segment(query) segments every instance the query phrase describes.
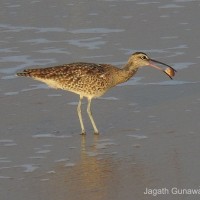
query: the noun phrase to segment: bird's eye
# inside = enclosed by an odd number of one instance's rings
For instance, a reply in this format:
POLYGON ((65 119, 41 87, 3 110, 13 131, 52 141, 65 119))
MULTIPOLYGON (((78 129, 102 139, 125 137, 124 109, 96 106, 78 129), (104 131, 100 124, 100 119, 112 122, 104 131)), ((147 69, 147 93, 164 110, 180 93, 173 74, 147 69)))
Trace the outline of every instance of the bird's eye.
POLYGON ((146 60, 147 58, 148 57, 144 55, 142 56, 141 57, 142 60, 146 60))

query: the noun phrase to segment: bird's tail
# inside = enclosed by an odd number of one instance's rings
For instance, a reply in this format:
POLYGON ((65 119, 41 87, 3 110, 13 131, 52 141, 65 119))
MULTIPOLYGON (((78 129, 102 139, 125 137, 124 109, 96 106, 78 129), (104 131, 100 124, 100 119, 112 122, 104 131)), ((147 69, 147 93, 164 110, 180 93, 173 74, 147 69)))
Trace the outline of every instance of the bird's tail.
POLYGON ((29 73, 24 72, 21 72, 17 73, 17 76, 28 76, 29 77, 30 76, 29 73))
POLYGON ((39 70, 37 69, 25 69, 24 71, 17 73, 17 76, 21 76, 30 77, 34 77, 35 73, 36 75, 39 70))

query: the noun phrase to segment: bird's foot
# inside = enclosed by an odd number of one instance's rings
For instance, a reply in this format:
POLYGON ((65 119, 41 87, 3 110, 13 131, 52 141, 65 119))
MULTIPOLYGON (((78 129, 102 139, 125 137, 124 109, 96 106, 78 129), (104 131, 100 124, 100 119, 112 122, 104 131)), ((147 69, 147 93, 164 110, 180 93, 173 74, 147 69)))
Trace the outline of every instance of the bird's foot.
POLYGON ((85 130, 84 132, 83 130, 80 134, 80 135, 85 136, 86 134, 85 130))
POLYGON ((95 130, 94 135, 99 135, 99 132, 96 132, 95 130))

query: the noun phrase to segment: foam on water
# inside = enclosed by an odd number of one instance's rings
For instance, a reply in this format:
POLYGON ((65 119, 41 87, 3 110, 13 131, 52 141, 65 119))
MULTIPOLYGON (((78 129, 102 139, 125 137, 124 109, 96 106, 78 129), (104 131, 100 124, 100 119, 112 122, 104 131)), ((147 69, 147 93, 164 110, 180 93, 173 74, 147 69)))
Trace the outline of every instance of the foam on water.
POLYGON ((59 94, 49 94, 46 96, 51 97, 61 97, 63 95, 59 94))
POLYGON ((86 34, 93 33, 97 34, 95 33, 105 33, 103 34, 108 33, 117 33, 126 31, 123 29, 118 29, 102 28, 86 28, 84 29, 77 29, 69 31, 71 33, 76 34, 84 33, 86 34))
POLYGON ((23 169, 23 173, 24 172, 30 173, 33 172, 39 168, 39 165, 35 164, 24 164, 20 165, 16 165, 7 167, 1 167, 0 170, 12 170, 14 168, 22 168, 23 169))
POLYGON ((70 102, 66 104, 76 106, 78 105, 78 102, 70 102))
POLYGON ((35 84, 30 86, 32 87, 30 88, 26 88, 21 90, 21 92, 25 92, 34 90, 39 89, 50 89, 48 88, 50 87, 45 84, 35 84))
POLYGON ((42 159, 46 157, 42 156, 31 156, 28 158, 33 159, 42 159))
POLYGON ((46 44, 57 42, 57 41, 50 40, 45 38, 36 38, 34 39, 22 40, 21 42, 23 43, 27 43, 31 45, 46 44))
POLYGON ((63 166, 67 167, 71 167, 75 166, 75 163, 67 163, 63 166))
POLYGON ((0 163, 11 163, 13 161, 9 160, 7 159, 9 158, 4 157, 0 157, 0 163))
POLYGON ((24 168, 24 172, 31 173, 29 172, 33 172, 39 168, 39 166, 34 164, 24 164, 17 167, 20 167, 24 168))
POLYGON ((8 33, 13 32, 14 32, 18 33, 16 32, 29 31, 36 31, 36 33, 40 33, 53 32, 66 32, 66 29, 65 28, 55 27, 49 27, 45 28, 43 27, 39 27, 23 26, 16 26, 8 24, 0 24, 0 28, 2 29, 1 32, 6 32, 4 33, 10 32, 8 33))
POLYGON ((147 136, 143 135, 131 134, 132 135, 127 135, 128 137, 132 137, 138 139, 144 139, 149 138, 147 136))
POLYGON ((51 53, 58 54, 62 53, 63 54, 70 55, 71 53, 65 50, 67 49, 63 48, 48 48, 50 47, 40 50, 38 50, 35 52, 48 54, 51 53))
POLYGON ((51 152, 51 150, 39 150, 35 153, 41 154, 45 154, 51 152))
POLYGON ((55 160, 55 162, 65 162, 70 160, 67 158, 63 158, 61 159, 55 160))
POLYGON ((49 133, 50 134, 46 133, 48 134, 38 134, 31 136, 34 138, 56 138, 60 139, 72 137, 69 135, 57 135, 49 133))
POLYGON ((49 171, 48 170, 47 174, 53 174, 57 173, 53 170, 49 171))
POLYGON ((5 96, 9 96, 18 95, 20 93, 18 92, 8 92, 4 93, 5 96))
POLYGON ((110 101, 114 101, 119 100, 119 98, 113 97, 99 97, 98 99, 106 100, 110 101))
POLYGON ((11 146, 16 146, 17 144, 13 141, 15 140, 5 139, 1 139, 0 142, 0 146, 8 147, 11 146))
POLYGON ((175 8, 175 9, 179 8, 183 8, 186 6, 175 4, 165 4, 167 5, 159 6, 159 8, 164 9, 170 9, 175 8))
POLYGON ((174 63, 172 64, 173 68, 175 68, 177 70, 185 69, 191 67, 189 66, 194 65, 198 63, 188 62, 180 62, 178 63, 174 63))
POLYGON ((176 85, 191 84, 196 84, 200 83, 200 81, 193 81, 195 82, 191 81, 185 81, 171 80, 167 80, 169 81, 164 81, 156 83, 146 83, 143 85, 166 85, 164 86, 171 85, 176 85))

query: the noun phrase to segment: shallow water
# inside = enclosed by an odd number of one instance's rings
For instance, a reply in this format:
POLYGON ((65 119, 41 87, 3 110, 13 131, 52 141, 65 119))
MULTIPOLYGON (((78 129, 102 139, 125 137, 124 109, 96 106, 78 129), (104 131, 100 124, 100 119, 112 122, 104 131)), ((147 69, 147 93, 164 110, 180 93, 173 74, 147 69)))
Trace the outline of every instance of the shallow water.
MULTIPOLYGON (((48 1, 48 5, 43 1, 13 1, 9 0, 1 2, 0 13, 0 45, 0 80, 1 118, 0 151, 0 199, 61 199, 156 199, 152 194, 144 195, 145 188, 199 188, 199 171, 200 165, 199 158, 200 143, 199 130, 199 109, 200 99, 199 90, 200 58, 198 41, 200 33, 198 22, 200 3, 194 0, 152 1, 121 1, 117 0, 99 1, 48 1), (171 65, 178 71, 173 80, 169 80, 165 75, 156 70, 145 67, 139 71, 134 78, 114 89, 93 103, 95 119, 102 134, 93 137, 92 128, 84 112, 85 125, 88 132, 87 136, 82 138, 79 134, 80 130, 76 112, 78 97, 70 93, 48 89, 47 85, 28 79, 16 77, 15 73, 29 67, 48 66, 79 61, 103 63, 110 63, 120 67, 125 64, 129 55, 136 51, 144 51, 152 57, 171 65)), ((160 194, 157 198, 177 199, 177 195, 170 194, 166 195, 160 194)), ((181 199, 197 199, 198 195, 181 195, 181 199)))

